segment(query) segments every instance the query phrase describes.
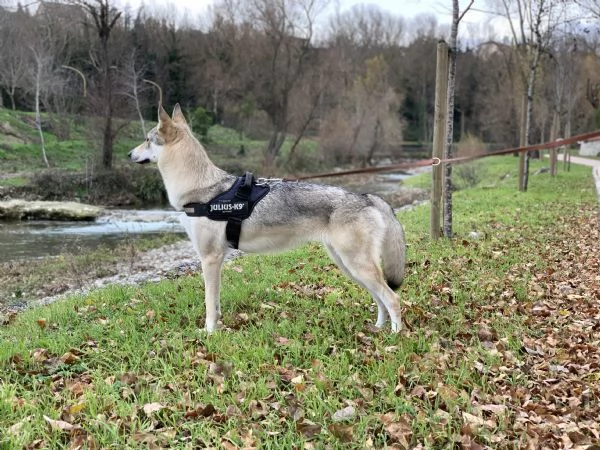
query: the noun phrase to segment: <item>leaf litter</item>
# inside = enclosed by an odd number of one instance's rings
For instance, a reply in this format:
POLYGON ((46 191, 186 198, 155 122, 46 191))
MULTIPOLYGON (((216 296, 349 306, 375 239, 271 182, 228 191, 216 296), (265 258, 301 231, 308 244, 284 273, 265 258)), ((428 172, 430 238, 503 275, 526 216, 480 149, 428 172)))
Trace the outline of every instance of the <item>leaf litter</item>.
MULTIPOLYGON (((408 268, 424 282, 416 288, 427 290, 429 304, 405 301, 406 319, 410 326, 398 340, 368 327, 355 329, 351 343, 333 337, 321 355, 310 355, 304 362, 292 353, 299 347, 290 333, 270 335, 274 361, 260 365, 257 375, 219 349, 208 348, 202 340, 192 339, 187 342, 188 369, 171 381, 163 382, 147 371, 130 369, 96 378, 84 367, 90 357, 106 350, 106 341, 86 335, 81 345, 55 353, 46 348, 32 348, 27 355, 16 353, 2 363, 2 370, 17 377, 40 377, 50 388, 51 406, 42 416, 49 433, 33 435, 24 448, 50 447, 52 435, 60 434, 67 448, 101 448, 97 428, 110 426, 139 445, 149 448, 196 447, 253 448, 291 432, 303 443, 297 448, 332 448, 347 444, 363 448, 418 449, 422 448, 503 449, 511 448, 600 449, 600 227, 596 210, 583 208, 577 215, 565 216, 548 234, 543 227, 533 230, 544 266, 527 261, 507 262, 505 276, 487 279, 475 267, 486 259, 510 261, 511 247, 521 244, 518 229, 492 224, 502 236, 486 255, 483 242, 478 256, 459 254, 455 258, 411 264, 408 268), (468 276, 476 277, 485 298, 467 298, 459 315, 452 315, 453 307, 473 282, 468 276), (96 395, 99 384, 117 394, 90 415, 90 398, 96 395), (343 356, 351 362, 344 377, 336 376, 329 359, 337 361, 343 356), (214 391, 217 401, 203 401, 197 390, 214 391), (259 374, 267 391, 257 396, 254 385, 259 374), (198 372, 203 380, 192 393, 187 387, 198 372), (403 361, 403 340, 411 340, 413 349, 403 361), (114 407, 114 402, 124 402, 130 408, 127 416, 114 407), (315 397, 328 399, 324 407, 314 409, 315 397), (517 323, 519 335, 510 335, 509 321, 517 323), (204 424, 202 437, 191 431, 196 424, 204 424), (470 276, 463 269, 466 264, 474 267, 470 276), (394 367, 395 373, 381 372, 383 367, 394 367)), ((14 394, 7 402, 14 413, 6 428, 11 436, 18 436, 37 419, 31 412, 37 400, 14 394)), ((279 286, 318 301, 335 291, 325 284, 297 282, 279 286)), ((100 313, 93 307, 77 309, 81 319, 96 323, 100 313)), ((153 323, 165 314, 145 308, 141 316, 153 323)), ((43 332, 61 325, 41 318, 36 325, 43 332)), ((148 358, 169 357, 172 351, 157 351, 148 358)), ((262 310, 278 315, 280 306, 276 304, 262 310)), ((474 244, 460 244, 466 253, 474 244)), ((171 345, 158 339, 161 350, 171 345)), ((248 316, 236 315, 245 324, 248 316)))

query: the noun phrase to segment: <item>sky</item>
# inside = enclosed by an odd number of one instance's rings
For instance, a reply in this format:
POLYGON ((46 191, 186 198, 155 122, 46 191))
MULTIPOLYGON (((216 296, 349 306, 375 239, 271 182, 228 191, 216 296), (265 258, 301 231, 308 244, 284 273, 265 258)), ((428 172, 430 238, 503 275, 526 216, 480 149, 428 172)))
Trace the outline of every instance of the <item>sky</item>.
MULTIPOLYGON (((435 15, 440 25, 449 25, 451 21, 451 14, 452 0, 332 0, 332 13, 337 5, 341 11, 347 10, 358 4, 372 4, 395 15, 401 16, 408 21, 422 14, 431 14, 435 15)), ((487 2, 483 0, 475 0, 473 7, 465 16, 459 27, 462 36, 478 36, 484 39, 496 38, 507 33, 503 20, 488 13, 482 12, 487 2)), ((151 10, 155 8, 162 11, 176 11, 187 18, 192 20, 205 16, 214 0, 178 0, 174 1, 162 0, 116 0, 117 4, 123 5, 127 4, 136 9, 142 2, 151 10)), ((468 5, 469 0, 458 0, 461 9, 468 5)))

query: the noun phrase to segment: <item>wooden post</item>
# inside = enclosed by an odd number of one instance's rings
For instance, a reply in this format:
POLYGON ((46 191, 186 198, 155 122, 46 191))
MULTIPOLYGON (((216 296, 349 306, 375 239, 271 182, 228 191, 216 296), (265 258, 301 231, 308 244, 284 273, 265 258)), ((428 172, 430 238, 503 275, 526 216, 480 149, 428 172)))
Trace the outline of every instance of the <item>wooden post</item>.
MULTIPOLYGON (((448 66, 448 45, 444 40, 440 40, 437 45, 437 55, 435 97, 434 121, 432 157, 442 159, 444 151, 446 135, 447 113, 448 66)), ((433 180, 432 184, 431 201, 430 228, 430 234, 433 239, 438 239, 441 234, 441 208, 443 177, 443 165, 433 165, 432 172, 433 180)))
MULTIPOLYGON (((524 92, 522 97, 521 112, 520 135, 519 146, 522 147, 527 146, 526 138, 527 104, 527 96, 524 92)), ((525 164, 526 152, 519 152, 519 165, 518 174, 519 191, 525 191, 525 164)))
MULTIPOLYGON (((554 111, 550 135, 550 141, 554 141, 559 140, 558 135, 560 127, 560 117, 557 111, 554 111)), ((556 168, 557 164, 557 148, 550 149, 550 163, 549 172, 551 177, 555 177, 557 172, 556 168)))
MULTIPOLYGON (((563 170, 567 171, 570 169, 570 165, 568 170, 567 167, 567 159, 569 159, 569 164, 570 162, 570 145, 566 145, 565 147, 564 145, 563 162, 563 170)), ((565 126, 565 133, 564 137, 567 138, 571 137, 571 122, 572 121, 568 120, 565 126)))

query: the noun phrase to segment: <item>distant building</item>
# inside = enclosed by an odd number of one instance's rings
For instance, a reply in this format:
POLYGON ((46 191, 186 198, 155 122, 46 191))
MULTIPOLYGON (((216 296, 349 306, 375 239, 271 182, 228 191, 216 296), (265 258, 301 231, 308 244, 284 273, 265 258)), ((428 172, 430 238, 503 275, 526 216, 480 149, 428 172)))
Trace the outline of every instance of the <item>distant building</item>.
POLYGON ((86 18, 86 12, 82 6, 78 4, 71 4, 49 1, 40 1, 35 14, 36 17, 42 17, 49 21, 56 22, 66 25, 81 24, 85 22, 86 18))
POLYGON ((600 156, 600 137, 596 138, 590 139, 586 141, 581 142, 580 145, 579 156, 600 156))

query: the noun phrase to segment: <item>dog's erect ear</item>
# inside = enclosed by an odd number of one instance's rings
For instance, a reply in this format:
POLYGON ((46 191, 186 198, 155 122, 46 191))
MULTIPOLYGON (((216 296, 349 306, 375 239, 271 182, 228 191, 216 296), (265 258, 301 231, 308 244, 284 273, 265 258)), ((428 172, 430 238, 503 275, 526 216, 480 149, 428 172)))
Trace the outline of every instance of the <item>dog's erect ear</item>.
POLYGON ((187 125, 187 122, 179 104, 178 102, 174 107, 172 115, 172 120, 176 123, 180 124, 187 125))
POLYGON ((163 107, 162 104, 159 104, 158 111, 159 112, 158 117, 159 121, 161 124, 165 124, 170 123, 171 119, 168 114, 163 107))
POLYGON ((177 127, 169 116, 168 114, 162 106, 162 104, 159 104, 159 117, 158 130, 163 136, 167 140, 173 140, 177 132, 177 127))

